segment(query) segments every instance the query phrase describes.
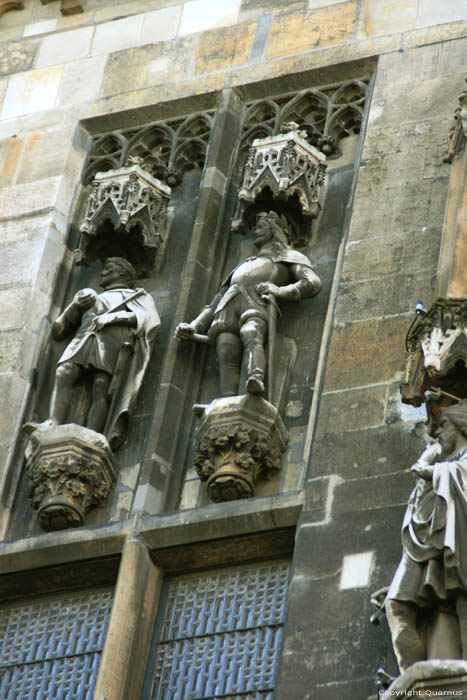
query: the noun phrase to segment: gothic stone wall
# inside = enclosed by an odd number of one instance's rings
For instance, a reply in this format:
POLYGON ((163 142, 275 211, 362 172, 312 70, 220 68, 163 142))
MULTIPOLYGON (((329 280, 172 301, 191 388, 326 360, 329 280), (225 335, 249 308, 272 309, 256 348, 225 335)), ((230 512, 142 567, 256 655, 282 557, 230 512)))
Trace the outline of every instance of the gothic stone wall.
MULTIPOLYGON (((398 391, 406 331, 419 297, 428 306, 433 298, 449 171, 441 158, 466 70, 464 4, 461 0, 359 1, 303 0, 293 3, 276 0, 193 0, 183 3, 148 0, 123 3, 88 0, 83 13, 63 17, 58 1, 43 6, 38 0, 25 0, 25 10, 11 10, 0 18, 0 384, 0 453, 4 537, 12 536, 8 528, 20 477, 20 427, 35 385, 37 363, 47 339, 49 324, 61 309, 72 263, 68 232, 81 192, 79 184, 92 129, 95 133, 154 119, 161 113, 176 114, 176 100, 187 98, 193 107, 206 108, 206 95, 217 96, 226 88, 235 88, 242 96, 260 96, 265 81, 278 92, 340 80, 353 61, 376 67, 367 129, 358 154, 359 169, 347 208, 315 381, 318 396, 298 448, 308 470, 306 486, 283 502, 273 496, 236 507, 207 506, 189 512, 192 540, 236 533, 235 517, 245 516, 240 532, 292 523, 294 515, 271 517, 267 511, 296 513, 304 503, 298 524, 291 595, 277 697, 297 700, 366 697, 374 690, 372 676, 378 663, 393 664, 386 631, 369 625, 369 592, 388 583, 400 553, 399 526, 412 478, 405 471, 423 447, 423 415, 401 407, 398 391), (218 525, 228 513, 230 525, 218 525)), ((88 530, 30 537, 1 545, 4 571, 13 573, 107 554, 118 555, 126 535, 131 498, 127 497, 114 525, 88 530)), ((155 532, 147 542, 164 541, 165 520, 142 519, 137 527, 155 532)), ((175 529, 188 521, 175 513, 170 522, 175 529)), ((134 471, 127 474, 126 489, 136 488, 134 471)))

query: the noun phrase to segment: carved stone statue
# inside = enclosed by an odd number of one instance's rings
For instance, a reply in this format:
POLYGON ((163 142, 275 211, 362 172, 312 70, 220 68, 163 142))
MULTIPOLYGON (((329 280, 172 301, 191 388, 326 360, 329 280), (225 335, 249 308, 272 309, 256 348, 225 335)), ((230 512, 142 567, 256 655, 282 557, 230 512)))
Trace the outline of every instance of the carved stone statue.
POLYGON ((409 501, 402 527, 403 554, 387 594, 385 608, 396 656, 401 672, 416 662, 433 658, 467 658, 467 399, 441 410, 440 424, 436 432, 437 442, 429 445, 411 469, 418 479, 409 501), (439 619, 444 613, 446 625, 439 625, 439 619))
POLYGON ((39 426, 31 423, 24 426, 29 433, 34 429, 74 422, 106 436, 114 449, 124 438, 132 409, 143 380, 160 320, 152 298, 144 289, 134 289, 136 274, 134 267, 125 258, 111 257, 105 261, 100 277, 100 286, 105 290, 98 294, 92 289, 83 289, 76 293, 71 303, 53 324, 52 335, 55 340, 62 340, 74 335, 59 360, 51 402, 49 420, 39 426), (87 382, 84 402, 85 410, 70 417, 69 412, 71 392, 74 385, 81 380, 87 382))
MULTIPOLYGON (((274 211, 258 213, 254 235, 254 242, 258 252, 241 263, 231 272, 210 304, 190 323, 182 323, 177 326, 175 337, 179 340, 210 341, 216 344, 219 364, 221 396, 226 397, 246 393, 262 396, 265 390, 265 375, 267 364, 265 345, 267 338, 269 346, 269 359, 274 355, 274 328, 278 313, 277 300, 298 302, 303 298, 312 297, 320 291, 321 283, 304 254, 290 248, 287 238, 287 221, 274 211), (240 387, 242 359, 246 370, 246 387, 240 387)), ((269 365, 269 383, 273 374, 269 365)))

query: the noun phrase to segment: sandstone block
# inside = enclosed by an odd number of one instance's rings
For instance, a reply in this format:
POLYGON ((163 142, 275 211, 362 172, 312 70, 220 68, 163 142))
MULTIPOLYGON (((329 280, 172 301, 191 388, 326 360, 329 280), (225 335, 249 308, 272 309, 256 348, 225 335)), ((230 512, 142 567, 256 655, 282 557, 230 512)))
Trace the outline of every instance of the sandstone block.
POLYGON ((184 4, 183 9, 179 32, 179 36, 196 33, 217 27, 228 25, 236 22, 240 7, 240 0, 194 0, 184 4))
POLYGON ((266 55, 269 59, 296 54, 322 47, 345 43, 351 39, 354 33, 358 7, 356 2, 349 2, 335 7, 324 8, 306 14, 300 13, 290 14, 286 13, 277 15, 273 22, 266 55))
POLYGON ((19 216, 52 207, 55 202, 60 179, 59 177, 53 177, 36 182, 28 183, 10 187, 6 187, 0 190, 0 209, 2 217, 19 216))
POLYGON ((39 132, 35 132, 26 137, 25 155, 19 164, 16 180, 17 183, 24 183, 60 175, 63 171, 65 161, 70 147, 72 134, 70 129, 64 129, 60 130, 56 129, 52 133, 48 131, 39 132), (46 159, 44 156, 45 152, 47 155, 46 159))
POLYGON ((77 29, 45 37, 42 41, 37 57, 36 64, 36 68, 43 68, 68 62, 83 58, 89 54, 92 38, 94 31, 94 27, 84 27, 77 29))
POLYGON ((34 22, 25 26, 23 32, 24 37, 36 35, 55 31, 58 23, 58 19, 51 19, 49 20, 44 20, 40 22, 34 22))
MULTIPOLYGON (((39 43, 37 40, 29 40, 29 41, 16 42, 8 44, 3 48, 0 48, 0 76, 7 75, 11 73, 16 73, 29 70, 32 66, 39 43)), ((3 26, 2 28, 2 39, 3 37, 3 26)))
POLYGON ((346 431, 356 430, 361 428, 382 425, 384 421, 388 387, 384 385, 365 387, 340 392, 324 393, 322 397, 316 435, 317 440, 325 435, 335 433, 340 434, 346 431))
POLYGON ((245 22, 234 26, 206 32, 201 35, 198 47, 195 68, 195 73, 207 73, 219 70, 227 70, 234 66, 238 66, 247 63, 251 52, 255 33, 255 22, 245 22))

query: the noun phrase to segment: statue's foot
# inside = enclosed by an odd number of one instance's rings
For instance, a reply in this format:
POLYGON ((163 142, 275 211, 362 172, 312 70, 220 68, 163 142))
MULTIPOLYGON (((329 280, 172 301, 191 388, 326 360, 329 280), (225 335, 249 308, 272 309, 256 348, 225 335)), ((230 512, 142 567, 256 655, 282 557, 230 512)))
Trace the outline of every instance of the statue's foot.
POLYGON ((246 389, 247 393, 256 395, 260 396, 264 395, 265 389, 262 379, 257 376, 252 376, 248 378, 246 385, 246 389))

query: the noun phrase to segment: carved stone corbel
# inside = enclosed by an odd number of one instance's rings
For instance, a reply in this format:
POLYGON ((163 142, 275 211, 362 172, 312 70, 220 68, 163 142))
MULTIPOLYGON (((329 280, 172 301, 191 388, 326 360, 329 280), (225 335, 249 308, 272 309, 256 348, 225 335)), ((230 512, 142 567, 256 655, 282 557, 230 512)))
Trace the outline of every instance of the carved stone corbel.
POLYGON ((73 424, 66 424, 32 431, 26 453, 26 457, 29 482, 29 495, 32 507, 38 511, 37 519, 41 528, 46 531, 57 530, 84 525, 86 513, 93 507, 99 507, 104 505, 116 476, 111 450, 105 437, 89 429, 73 424))
MULTIPOLYGON (((293 217, 310 221, 318 216, 320 209, 319 197, 326 167, 326 156, 307 142, 304 137, 306 132, 298 130, 298 126, 293 123, 284 126, 293 129, 278 135, 254 140, 249 152, 244 172, 242 185, 238 195, 239 205, 231 226, 234 231, 243 231, 247 223, 249 211, 255 212, 259 209, 264 209, 261 203, 268 191, 274 201, 279 204, 279 208, 290 214, 289 218, 293 221, 293 217)), ((304 231, 307 227, 296 225, 293 231, 294 244, 300 246, 308 242, 304 231)))
POLYGON ((267 479, 280 470, 281 458, 287 444, 287 433, 277 410, 268 402, 261 398, 246 395, 217 399, 205 406, 196 436, 196 454, 194 462, 200 481, 207 481, 207 491, 211 501, 220 502, 255 496, 255 484, 261 479, 267 479))
POLYGON ((130 260, 137 270, 139 278, 148 276, 161 258, 166 244, 165 221, 171 189, 142 169, 139 159, 133 157, 130 164, 125 167, 96 174, 89 197, 85 216, 80 225, 81 234, 80 245, 76 253, 77 264, 87 264, 97 258, 103 258, 113 255, 120 255, 130 260))

